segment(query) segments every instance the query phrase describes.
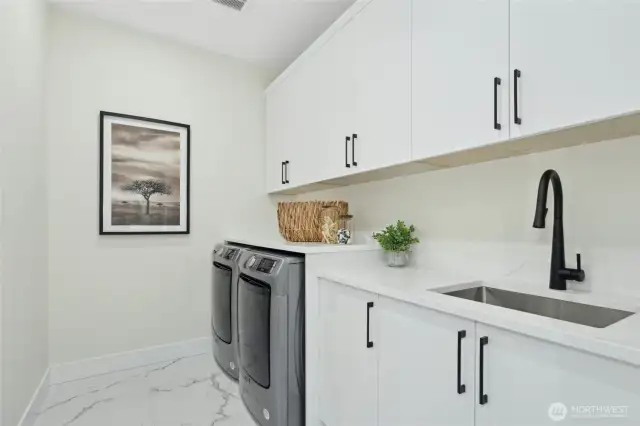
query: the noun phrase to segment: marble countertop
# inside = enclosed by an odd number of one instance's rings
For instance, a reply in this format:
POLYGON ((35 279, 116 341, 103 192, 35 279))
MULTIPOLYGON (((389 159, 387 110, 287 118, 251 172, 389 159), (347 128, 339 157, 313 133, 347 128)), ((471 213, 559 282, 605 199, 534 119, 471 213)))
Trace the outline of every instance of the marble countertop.
POLYGON ((384 296, 520 333, 533 337, 628 363, 640 367, 640 314, 632 315, 608 327, 600 329, 549 318, 445 295, 439 292, 481 285, 540 296, 618 309, 640 313, 640 300, 618 295, 598 295, 590 293, 573 291, 560 292, 548 289, 548 283, 527 283, 504 279, 485 280, 466 275, 464 271, 448 272, 430 269, 404 268, 390 268, 380 264, 350 264, 346 263, 317 269, 320 278, 368 291, 384 296))
POLYGON ((282 239, 228 238, 224 241, 233 244, 233 243, 247 245, 297 253, 306 254, 338 253, 343 252, 368 251, 381 250, 377 245, 369 244, 361 244, 345 245, 317 243, 294 243, 288 242, 282 239))

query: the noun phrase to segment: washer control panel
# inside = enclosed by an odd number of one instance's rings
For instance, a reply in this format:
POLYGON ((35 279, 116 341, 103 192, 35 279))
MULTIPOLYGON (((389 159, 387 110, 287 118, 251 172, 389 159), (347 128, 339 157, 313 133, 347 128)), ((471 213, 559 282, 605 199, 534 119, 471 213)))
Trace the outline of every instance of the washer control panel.
POLYGON ((233 248, 226 248, 223 252, 221 256, 224 259, 230 260, 234 259, 238 256, 239 252, 239 249, 233 248))

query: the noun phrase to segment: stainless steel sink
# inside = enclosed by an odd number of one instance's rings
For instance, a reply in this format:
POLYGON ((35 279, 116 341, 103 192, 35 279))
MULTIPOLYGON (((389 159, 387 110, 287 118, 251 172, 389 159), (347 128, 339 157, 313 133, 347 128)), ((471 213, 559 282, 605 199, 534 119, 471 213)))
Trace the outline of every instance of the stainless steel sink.
POLYGON ((597 328, 605 328, 635 313, 631 312, 584 304, 526 294, 481 286, 466 289, 442 293, 452 296, 519 311, 597 328))

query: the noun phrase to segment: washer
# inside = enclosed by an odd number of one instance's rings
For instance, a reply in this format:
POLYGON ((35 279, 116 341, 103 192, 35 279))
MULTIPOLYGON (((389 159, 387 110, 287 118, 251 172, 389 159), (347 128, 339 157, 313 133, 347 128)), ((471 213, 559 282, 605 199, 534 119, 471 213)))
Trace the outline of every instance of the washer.
POLYGON ((213 340, 213 351, 215 359, 223 371, 234 380, 238 380, 237 324, 237 297, 239 269, 238 271, 238 262, 244 252, 243 248, 227 244, 216 245, 213 255, 212 272, 212 310, 211 321, 213 340))
POLYGON ((240 365, 240 393, 247 409, 261 426, 301 426, 305 425, 304 392, 305 387, 304 320, 304 256, 286 253, 271 253, 248 249, 242 256, 239 264, 238 297, 238 345, 240 365))

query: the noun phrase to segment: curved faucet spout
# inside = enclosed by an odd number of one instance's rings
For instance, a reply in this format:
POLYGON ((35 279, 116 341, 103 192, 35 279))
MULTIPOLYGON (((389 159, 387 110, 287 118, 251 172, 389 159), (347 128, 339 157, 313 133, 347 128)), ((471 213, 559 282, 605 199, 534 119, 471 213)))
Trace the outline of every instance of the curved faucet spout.
POLYGON ((562 184, 558 173, 554 170, 551 169, 544 172, 540 180, 538 191, 537 201, 533 227, 536 228, 545 228, 545 220, 548 209, 546 207, 549 182, 553 185, 554 201, 554 225, 559 219, 562 226, 563 214, 563 195, 562 184))

